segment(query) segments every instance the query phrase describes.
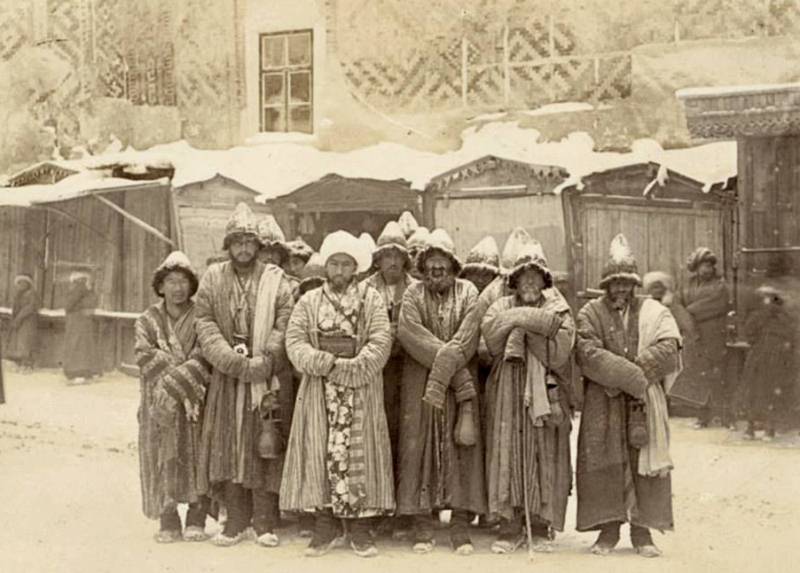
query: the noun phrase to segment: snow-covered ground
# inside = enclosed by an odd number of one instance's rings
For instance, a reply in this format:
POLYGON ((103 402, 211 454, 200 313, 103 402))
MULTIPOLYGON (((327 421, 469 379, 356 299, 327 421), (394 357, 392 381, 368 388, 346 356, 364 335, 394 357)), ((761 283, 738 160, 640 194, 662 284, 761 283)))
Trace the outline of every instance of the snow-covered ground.
MULTIPOLYGON (((666 554, 661 560, 646 561, 631 552, 626 538, 615 555, 603 559, 586 553, 594 536, 574 532, 574 497, 570 505, 567 531, 557 538, 557 553, 537 556, 530 564, 524 550, 510 556, 493 556, 488 550, 492 536, 475 532, 476 554, 465 559, 451 554, 444 531, 433 555, 416 556, 401 542, 379 540, 380 557, 363 561, 342 548, 316 561, 301 557, 306 541, 296 538, 294 527, 282 531, 282 547, 264 550, 249 542, 226 550, 205 544, 156 545, 151 539, 157 525, 141 515, 136 447, 138 380, 114 373, 88 386, 67 387, 59 371, 42 371, 31 374, 12 373, 5 362, 7 404, 0 406, 0 516, 4 525, 0 540, 0 571, 11 573, 65 572, 236 571, 380 571, 384 573, 406 571, 512 572, 528 566, 540 571, 640 573, 655 571, 783 572, 792 570, 800 556, 797 537, 800 527, 800 449, 797 436, 786 436, 771 444, 741 441, 741 435, 718 429, 693 431, 687 419, 673 421, 674 496, 677 531, 654 537, 666 554)), ((209 519, 209 532, 217 526, 209 519)))

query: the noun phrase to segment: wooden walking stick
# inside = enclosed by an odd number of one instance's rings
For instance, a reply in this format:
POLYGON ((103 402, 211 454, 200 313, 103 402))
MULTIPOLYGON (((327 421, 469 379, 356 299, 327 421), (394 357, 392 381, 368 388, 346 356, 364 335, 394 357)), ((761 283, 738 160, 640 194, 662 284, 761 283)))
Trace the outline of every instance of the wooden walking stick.
POLYGON ((523 405, 523 420, 522 418, 523 429, 522 460, 523 466, 523 493, 525 520, 527 539, 528 556, 531 562, 534 558, 532 529, 529 500, 529 465, 526 452, 527 448, 529 428, 528 430, 529 405, 523 405))

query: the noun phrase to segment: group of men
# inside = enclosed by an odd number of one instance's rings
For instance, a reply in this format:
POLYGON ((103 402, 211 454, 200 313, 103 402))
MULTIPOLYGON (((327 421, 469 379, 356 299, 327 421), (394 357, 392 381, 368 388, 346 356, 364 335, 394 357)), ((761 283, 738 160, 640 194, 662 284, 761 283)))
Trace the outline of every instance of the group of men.
POLYGON ((299 242, 287 243, 273 217, 257 222, 248 207, 241 203, 228 222, 223 243, 229 260, 211 265, 200 279, 183 253, 172 253, 154 273, 153 287, 162 300, 144 313, 136 326, 136 354, 141 369, 140 450, 144 513, 161 521, 157 541, 205 540, 205 515, 226 516, 214 544, 232 546, 252 535, 260 546, 278 546, 281 517, 299 513, 312 534, 305 555, 318 557, 347 541, 357 556, 377 555, 376 541, 383 532, 407 537, 416 554, 433 550, 439 512, 450 509, 449 538, 453 551, 464 556, 474 552, 469 526, 477 520, 498 525, 492 552, 509 553, 526 544, 530 551, 552 551, 554 532, 563 530, 572 481, 570 442, 574 405, 570 371, 577 361, 586 380, 577 457, 578 531, 600 531, 591 552, 608 555, 618 543, 622 523, 631 523, 631 542, 641 556, 659 556, 649 531, 673 529, 668 434, 665 392, 677 373, 682 335, 669 309, 652 299, 634 295, 642 282, 624 236, 614 239, 600 285, 605 294, 585 305, 575 317, 556 286, 541 245, 520 228, 511 233, 501 255, 493 238, 481 240, 462 264, 446 231, 420 228, 409 214, 387 224, 375 245, 341 230, 326 236, 317 254, 299 242), (190 504, 184 528, 176 510, 178 503, 190 504))

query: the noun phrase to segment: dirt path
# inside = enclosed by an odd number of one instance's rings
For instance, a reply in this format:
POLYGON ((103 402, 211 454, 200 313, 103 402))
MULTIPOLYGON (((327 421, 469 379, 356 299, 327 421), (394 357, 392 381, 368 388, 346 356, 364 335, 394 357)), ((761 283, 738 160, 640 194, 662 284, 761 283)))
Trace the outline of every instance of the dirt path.
MULTIPOLYGON (((76 572, 225 571, 247 572, 315 570, 389 573, 427 570, 492 573, 518 571, 525 566, 562 573, 605 570, 616 573, 660 571, 790 571, 800 559, 800 449, 797 437, 770 444, 746 442, 724 430, 693 431, 686 420, 673 421, 673 442, 676 533, 654 536, 666 557, 648 562, 631 553, 626 537, 617 553, 604 559, 586 554, 594 536, 574 532, 574 497, 570 506, 567 531, 557 538, 557 553, 537 557, 531 564, 523 551, 507 557, 489 554, 492 536, 475 533, 476 554, 466 559, 452 556, 443 533, 433 555, 414 556, 403 543, 380 541, 381 556, 364 561, 342 549, 315 561, 300 556, 307 541, 295 538, 293 529, 283 531, 281 547, 269 550, 248 543, 224 550, 207 544, 159 546, 151 540, 157 525, 141 516, 136 449, 138 382, 122 375, 107 376, 101 382, 81 387, 66 387, 59 373, 47 371, 24 375, 6 371, 8 404, 0 406, 0 515, 5 526, 0 541, 0 572, 76 572)), ((217 526, 209 519, 209 531, 217 526)))

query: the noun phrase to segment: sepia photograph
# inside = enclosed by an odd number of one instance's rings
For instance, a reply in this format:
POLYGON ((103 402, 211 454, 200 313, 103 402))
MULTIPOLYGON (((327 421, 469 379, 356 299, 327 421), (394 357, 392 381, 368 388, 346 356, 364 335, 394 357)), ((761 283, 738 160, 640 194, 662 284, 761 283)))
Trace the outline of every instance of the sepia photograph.
POLYGON ((800 559, 800 0, 0 0, 0 523, 0 569, 3 573, 360 572, 784 573, 800 559))

